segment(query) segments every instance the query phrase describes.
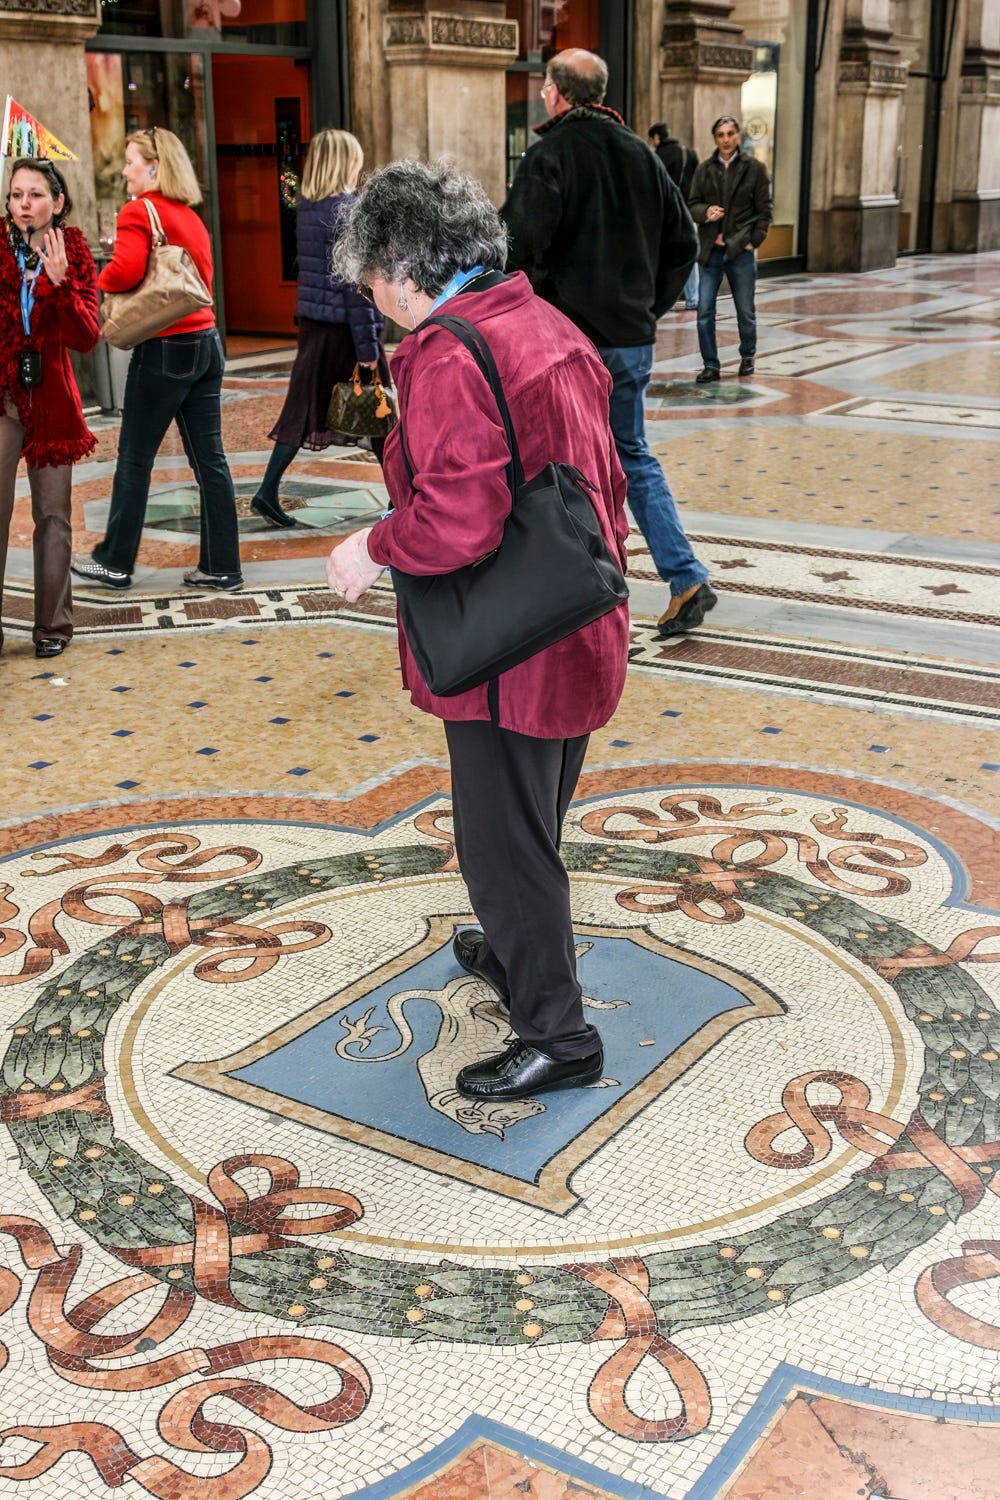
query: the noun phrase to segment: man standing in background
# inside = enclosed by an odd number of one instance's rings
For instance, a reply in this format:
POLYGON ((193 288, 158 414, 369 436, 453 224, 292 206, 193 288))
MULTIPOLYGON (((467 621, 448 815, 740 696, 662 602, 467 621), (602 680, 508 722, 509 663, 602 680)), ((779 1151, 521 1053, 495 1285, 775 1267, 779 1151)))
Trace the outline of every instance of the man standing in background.
MULTIPOLYGON (((664 122, 657 122, 650 126, 648 136, 652 148, 659 157, 672 179, 679 188, 686 203, 698 162, 698 156, 693 147, 684 148, 679 141, 670 135, 669 126, 664 122)), ((696 310, 698 305, 699 279, 699 266, 697 258, 683 289, 684 306, 687 311, 696 310)))
POLYGON ((567 315, 595 344, 611 375, 610 422, 618 454, 628 481, 628 503, 646 541, 660 577, 670 585, 671 602, 658 621, 658 634, 667 637, 694 630, 717 600, 681 526, 669 483, 646 441, 644 399, 652 370, 657 319, 673 304, 688 277, 696 252, 696 231, 680 193, 657 156, 603 102, 608 77, 606 64, 595 54, 576 48, 557 53, 549 62, 542 93, 548 119, 535 129, 541 138, 524 156, 501 214, 511 234, 510 269, 524 269, 537 292, 567 315))
POLYGON ((690 197, 690 210, 698 226, 701 273, 697 328, 703 368, 695 380, 703 384, 720 380, 720 366, 716 335, 716 301, 723 277, 728 279, 735 307, 739 333, 740 377, 754 374, 756 347, 755 287, 757 271, 756 251, 766 237, 773 215, 769 176, 763 164, 740 150, 740 123, 729 115, 717 119, 712 131, 717 149, 695 171, 690 197))

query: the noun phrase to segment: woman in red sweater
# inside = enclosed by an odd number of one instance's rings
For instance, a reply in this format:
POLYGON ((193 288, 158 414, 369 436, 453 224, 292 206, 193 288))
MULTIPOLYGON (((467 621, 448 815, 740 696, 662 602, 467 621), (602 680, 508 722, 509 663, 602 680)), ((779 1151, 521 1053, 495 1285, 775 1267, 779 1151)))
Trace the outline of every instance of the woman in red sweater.
MULTIPOLYGON (((242 586, 234 489, 222 442, 221 399, 224 353, 211 306, 195 311, 134 348, 127 376, 110 512, 105 536, 89 558, 73 562, 74 574, 115 591, 130 588, 147 505, 153 462, 171 421, 175 419, 200 491, 200 551, 198 568, 184 574, 185 584, 200 589, 231 590, 242 586)), ((131 197, 118 214, 113 258, 100 275, 100 286, 107 292, 126 292, 138 286, 146 272, 154 233, 144 199, 156 208, 168 242, 187 248, 210 292, 213 278, 209 234, 192 206, 203 199, 192 165, 180 140, 171 131, 156 127, 131 134, 126 142, 123 176, 131 197)))
POLYGON ((68 350, 90 351, 98 340, 96 267, 80 229, 61 227, 72 206, 62 174, 46 159, 19 158, 13 164, 6 206, 6 232, 0 232, 0 581, 4 574, 19 459, 26 461, 32 503, 34 571, 34 653, 43 659, 61 654, 73 634, 70 576, 72 464, 92 452, 97 442, 85 424, 68 350))

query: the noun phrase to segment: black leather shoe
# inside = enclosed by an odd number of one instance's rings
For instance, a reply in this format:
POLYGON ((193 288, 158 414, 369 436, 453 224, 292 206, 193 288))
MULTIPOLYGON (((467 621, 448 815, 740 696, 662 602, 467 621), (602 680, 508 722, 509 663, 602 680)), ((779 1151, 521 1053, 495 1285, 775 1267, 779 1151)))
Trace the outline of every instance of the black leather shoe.
POLYGON ((740 377, 752 375, 755 369, 754 359, 752 358, 742 358, 740 362, 738 373, 740 377))
POLYGON ((718 382, 720 378, 720 369, 715 367, 706 366, 696 377, 696 383, 701 384, 718 382))
POLYGON ((62 638, 42 638, 35 643, 35 658, 48 659, 60 655, 66 648, 68 641, 62 638))
POLYGON ((670 617, 664 616, 660 618, 657 627, 657 634, 662 638, 668 638, 695 630, 702 622, 706 613, 717 605, 717 597, 708 584, 704 583, 683 603, 677 613, 670 617))
POLYGON ((484 934, 478 929, 467 929, 456 934, 453 943, 453 952, 460 965, 469 973, 485 982, 495 993, 504 1007, 509 1010, 510 1006, 510 995, 506 986, 492 973, 487 970, 483 957, 484 950, 487 946, 484 934))
POLYGON ((291 528, 297 525, 296 519, 284 511, 278 502, 273 502, 258 494, 252 499, 250 508, 273 526, 283 528, 291 528))
POLYGON ((534 1096, 543 1092, 588 1085, 599 1081, 603 1072, 604 1058, 602 1049, 584 1058, 567 1061, 555 1060, 518 1040, 504 1052, 462 1069, 457 1076, 456 1085, 460 1093, 467 1097, 494 1100, 508 1100, 534 1096))

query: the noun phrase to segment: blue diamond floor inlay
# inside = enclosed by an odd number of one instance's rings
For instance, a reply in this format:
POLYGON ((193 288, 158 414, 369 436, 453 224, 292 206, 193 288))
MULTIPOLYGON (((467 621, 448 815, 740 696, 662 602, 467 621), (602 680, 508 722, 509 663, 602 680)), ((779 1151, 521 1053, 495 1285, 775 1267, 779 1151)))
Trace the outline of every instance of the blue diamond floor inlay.
POLYGON ((771 734, 779 734, 782 732, 780 728, 772 726, 764 726, 761 730, 762 733, 771 734))
POLYGON ((128 790, 134 788, 140 784, 138 781, 126 779, 116 784, 117 788, 128 790))
POLYGON ((302 776, 309 774, 310 768, 298 767, 288 769, 287 775, 302 776))
POLYGON ((269 721, 271 724, 284 725, 292 721, 288 717, 276 716, 269 721))
POLYGON ((195 700, 188 703, 187 706, 195 709, 199 709, 207 706, 205 700, 195 700))
POLYGON ((122 738, 131 736, 134 732, 124 729, 119 729, 119 730, 111 732, 112 737, 118 737, 122 738))
POLYGON ((354 692, 351 690, 340 690, 334 695, 340 698, 349 698, 354 696, 354 692))
POLYGON ((52 719, 54 715, 44 713, 34 716, 33 715, 35 722, 44 722, 52 719))
POLYGON ((41 760, 35 762, 29 763, 29 768, 34 769, 42 769, 50 767, 53 763, 41 760))
POLYGON ((253 679, 257 682, 262 683, 266 683, 271 681, 274 679, 270 676, 266 675, 262 675, 253 679))
POLYGON ((211 756, 219 753, 217 748, 213 747, 203 747, 194 752, 200 755, 211 756))
POLYGON ((111 691, 118 693, 125 693, 132 690, 130 686, 120 685, 112 688, 111 691))
POLYGON ((373 734, 366 734, 359 737, 360 742, 369 743, 375 743, 380 737, 373 734))

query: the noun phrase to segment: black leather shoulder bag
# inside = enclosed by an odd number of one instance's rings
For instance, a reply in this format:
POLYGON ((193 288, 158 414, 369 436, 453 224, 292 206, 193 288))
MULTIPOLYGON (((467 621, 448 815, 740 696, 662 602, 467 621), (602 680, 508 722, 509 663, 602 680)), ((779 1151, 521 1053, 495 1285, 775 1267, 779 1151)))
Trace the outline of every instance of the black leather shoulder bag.
MULTIPOLYGON (((611 611, 629 597, 620 566, 606 545, 595 507, 587 492, 596 487, 573 465, 550 462, 534 477, 526 481, 509 410, 492 352, 478 328, 463 319, 444 314, 426 321, 446 328, 469 349, 490 386, 504 424, 511 457, 506 473, 513 503, 498 548, 483 559, 445 574, 422 576, 391 570, 403 627, 417 665, 430 691, 437 696, 454 696, 490 680, 611 611)), ((401 429, 402 452, 412 482, 413 472, 401 429)))

